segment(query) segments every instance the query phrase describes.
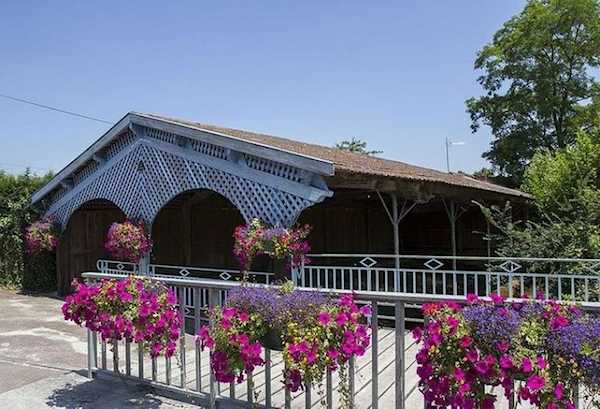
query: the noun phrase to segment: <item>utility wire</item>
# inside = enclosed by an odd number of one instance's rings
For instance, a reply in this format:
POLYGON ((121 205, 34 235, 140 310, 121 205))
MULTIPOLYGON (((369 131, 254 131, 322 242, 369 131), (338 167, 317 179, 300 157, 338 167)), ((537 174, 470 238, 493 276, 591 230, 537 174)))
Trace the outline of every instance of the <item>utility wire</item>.
POLYGON ((109 121, 70 111, 58 108, 51 106, 38 103, 28 100, 0 93, 0 97, 10 100, 27 104, 46 109, 74 116, 81 118, 103 123, 112 125, 114 123, 109 121))

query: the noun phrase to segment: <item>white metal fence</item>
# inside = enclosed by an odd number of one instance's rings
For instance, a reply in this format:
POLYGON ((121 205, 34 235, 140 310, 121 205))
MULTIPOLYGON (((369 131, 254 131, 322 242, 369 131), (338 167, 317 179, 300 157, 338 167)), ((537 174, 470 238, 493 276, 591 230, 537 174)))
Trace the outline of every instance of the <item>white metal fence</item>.
POLYGON ((470 293, 485 296, 493 294, 500 294, 510 298, 515 298, 526 294, 532 298, 542 297, 560 300, 588 301, 593 302, 600 301, 600 259, 520 258, 436 256, 421 255, 341 254, 310 254, 310 263, 297 270, 295 278, 299 285, 316 288, 335 289, 343 289, 435 295, 465 296, 470 293))
MULTIPOLYGON (((308 386, 300 393, 293 395, 282 387, 281 378, 277 374, 277 368, 283 367, 280 353, 266 349, 264 355, 266 362, 265 367, 255 372, 245 385, 224 385, 217 383, 210 370, 208 354, 200 350, 183 327, 176 359, 166 358, 159 359, 146 356, 142 345, 128 342, 113 342, 110 351, 105 342, 98 342, 96 334, 88 331, 88 375, 118 375, 140 383, 148 384, 183 399, 196 398, 202 407, 216 408, 235 407, 274 407, 310 409, 322 405, 331 409, 339 407, 339 377, 329 372, 324 381, 324 390, 317 393, 308 386)), ((355 298, 358 302, 371 305, 373 312, 372 323, 371 346, 366 355, 349 363, 348 382, 351 400, 351 408, 385 409, 389 408, 408 409, 425 407, 418 388, 414 358, 417 346, 407 337, 405 312, 408 305, 451 300, 464 303, 464 297, 445 295, 430 295, 366 291, 354 291, 355 298), (378 312, 382 304, 393 306, 394 328, 380 327, 378 312)), ((207 308, 225 302, 228 291, 241 283, 221 279, 156 276, 152 278, 176 290, 181 308, 192 317, 193 327, 187 332, 196 333, 201 324, 207 321, 207 308), (184 295, 189 289, 194 295, 194 304, 190 307, 184 304, 184 295), (204 291, 208 297, 200 296, 204 291)), ((84 278, 92 281, 107 278, 124 278, 126 274, 108 273, 83 273, 84 278)), ((600 311, 600 303, 582 303, 582 309, 600 311)), ((497 407, 515 408, 514 399, 498 402, 497 407)), ((342 290, 320 290, 334 295, 349 292, 342 290)))

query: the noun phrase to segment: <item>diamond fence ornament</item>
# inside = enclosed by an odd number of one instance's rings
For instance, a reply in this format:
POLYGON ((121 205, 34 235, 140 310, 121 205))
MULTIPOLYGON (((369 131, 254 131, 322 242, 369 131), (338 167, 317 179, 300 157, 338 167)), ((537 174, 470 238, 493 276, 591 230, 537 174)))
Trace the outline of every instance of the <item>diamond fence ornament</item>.
POLYGON ((440 261, 434 258, 432 258, 425 262, 424 261, 424 266, 431 270, 437 270, 443 266, 443 263, 440 261))
POLYGON ((226 280, 224 281, 230 280, 231 276, 232 278, 231 274, 230 274, 226 272, 222 272, 219 276, 222 280, 226 280))
POLYGON ((600 273, 600 262, 594 262, 593 264, 589 265, 585 265, 585 268, 589 271, 596 274, 600 273))
POLYGON ((511 260, 506 261, 499 265, 499 267, 506 272, 511 273, 512 273, 519 270, 522 266, 519 264, 511 260))
POLYGON ((366 257, 359 261, 359 262, 361 265, 367 268, 370 268, 377 264, 377 261, 370 257, 366 257))
POLYGON ((189 276, 190 272, 186 269, 181 269, 179 272, 180 275, 184 277, 185 277, 189 276))

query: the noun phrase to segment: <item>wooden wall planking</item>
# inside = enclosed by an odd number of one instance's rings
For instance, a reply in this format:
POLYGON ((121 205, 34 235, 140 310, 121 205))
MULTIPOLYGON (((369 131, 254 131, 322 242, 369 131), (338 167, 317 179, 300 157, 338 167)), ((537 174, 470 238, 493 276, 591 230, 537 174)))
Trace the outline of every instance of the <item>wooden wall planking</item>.
POLYGON ((107 201, 97 201, 89 202, 73 213, 65 230, 62 235, 57 248, 57 288, 60 295, 71 292, 71 283, 74 278, 80 278, 82 273, 88 271, 96 271, 96 260, 105 257, 104 244, 107 231, 111 224, 116 221, 123 221, 125 217, 124 213, 115 205, 107 201))
MULTIPOLYGON (((152 263, 236 269, 238 265, 232 255, 233 233, 236 226, 244 222, 240 213, 228 200, 217 194, 207 191, 193 191, 179 195, 161 210, 152 228, 152 236, 154 243, 152 263)), ((389 219, 376 195, 364 192, 349 192, 339 192, 332 198, 305 210, 299 218, 299 223, 310 223, 314 228, 309 238, 313 253, 358 253, 393 254, 393 232, 389 219)), ((112 222, 125 219, 123 213, 108 201, 91 203, 76 211, 71 218, 59 246, 57 254, 59 292, 69 292, 71 280, 85 271, 95 270, 96 259, 105 257, 103 246, 106 231, 112 222)), ((428 254, 445 255, 451 253, 449 220, 440 201, 433 201, 418 206, 400 223, 401 254, 428 254)), ((478 207, 470 207, 457 222, 458 255, 486 255, 486 246, 481 233, 485 231, 485 221, 478 207)), ((265 263, 259 262, 256 268, 267 268, 265 263)))

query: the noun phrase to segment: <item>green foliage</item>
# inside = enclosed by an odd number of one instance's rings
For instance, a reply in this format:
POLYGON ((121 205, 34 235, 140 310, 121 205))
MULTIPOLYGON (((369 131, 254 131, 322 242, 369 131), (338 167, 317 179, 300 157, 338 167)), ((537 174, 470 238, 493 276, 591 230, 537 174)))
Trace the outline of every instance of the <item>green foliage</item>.
POLYGON ((565 148, 574 141, 578 130, 588 130, 599 119, 600 99, 600 85, 589 71, 600 66, 600 8, 597 0, 529 0, 521 13, 507 21, 495 34, 491 42, 479 52, 475 62, 475 69, 483 71, 478 80, 486 93, 481 97, 467 99, 466 104, 472 123, 471 128, 475 133, 482 124, 490 127, 494 138, 490 148, 483 156, 491 162, 495 171, 503 176, 509 177, 512 184, 518 186, 530 159, 541 149, 551 150, 565 148))
MULTIPOLYGON (((492 241, 497 256, 504 257, 575 258, 598 258, 600 254, 600 226, 589 223, 583 219, 573 219, 561 218, 555 215, 541 215, 539 221, 530 220, 526 222, 512 220, 512 207, 508 203, 503 207, 494 206, 487 208, 482 206, 483 213, 495 228, 495 232, 490 235, 487 239, 492 241)), ((560 266, 539 265, 539 269, 546 272, 559 270, 560 266)), ((576 271, 578 266, 570 265, 576 271)))
POLYGON ((32 174, 28 171, 20 175, 12 175, 0 170, 0 285, 35 290, 50 290, 56 286, 55 273, 56 269, 53 254, 48 254, 37 257, 28 257, 26 263, 24 257, 23 230, 26 225, 37 218, 39 212, 30 205, 31 195, 53 176, 49 174, 41 176, 32 174))
POLYGON ((375 155, 383 153, 383 151, 371 150, 367 150, 367 142, 353 137, 351 140, 344 140, 336 144, 335 147, 338 149, 360 154, 369 155, 375 155))
POLYGON ((489 239, 494 240, 499 255, 509 257, 519 256, 528 257, 600 258, 600 145, 599 130, 587 133, 580 132, 577 136, 574 144, 562 150, 540 152, 536 154, 525 174, 523 189, 534 197, 535 211, 535 219, 524 223, 513 220, 511 208, 508 204, 503 208, 482 208, 483 212, 496 228, 498 232, 489 239))
POLYGON ((555 152, 545 151, 535 155, 525 174, 523 189, 535 197, 536 205, 541 212, 554 214, 572 219, 574 215, 596 225, 600 224, 600 140, 598 130, 588 133, 579 133, 574 144, 555 152))

